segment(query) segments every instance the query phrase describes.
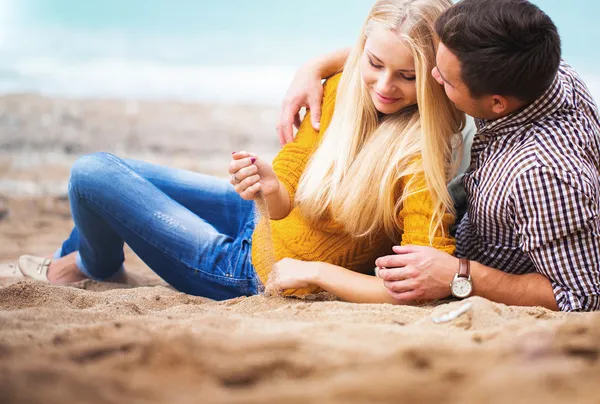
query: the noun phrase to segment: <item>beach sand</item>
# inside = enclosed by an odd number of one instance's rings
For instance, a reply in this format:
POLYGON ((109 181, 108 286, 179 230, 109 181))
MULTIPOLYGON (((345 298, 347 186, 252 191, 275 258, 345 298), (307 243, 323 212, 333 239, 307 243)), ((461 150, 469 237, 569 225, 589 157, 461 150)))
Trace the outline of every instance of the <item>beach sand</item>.
MULTIPOLYGON (((384 403, 407 402, 462 403, 599 403, 600 392, 596 384, 600 373, 600 313, 574 314, 554 313, 544 309, 509 307, 475 297, 464 302, 450 301, 423 307, 349 304, 337 301, 311 301, 257 296, 221 302, 181 294, 168 287, 128 249, 126 263, 129 285, 105 284, 87 281, 70 286, 53 286, 15 279, 0 279, 0 403, 253 403, 274 402, 297 403, 384 403), (467 304, 473 305, 467 313, 447 323, 437 324, 432 320, 467 304)), ((29 95, 0 97, 0 263, 15 261, 20 254, 50 255, 68 234, 72 224, 64 190, 69 166, 80 153, 103 150, 218 175, 225 173, 231 151, 245 149, 273 156, 279 146, 273 129, 277 108, 135 102, 54 100, 29 95)))

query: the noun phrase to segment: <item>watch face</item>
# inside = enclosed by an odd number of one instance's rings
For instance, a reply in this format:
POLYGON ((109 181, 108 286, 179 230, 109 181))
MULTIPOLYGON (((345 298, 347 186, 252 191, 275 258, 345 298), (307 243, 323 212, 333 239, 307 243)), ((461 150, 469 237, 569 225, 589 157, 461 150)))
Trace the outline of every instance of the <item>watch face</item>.
POLYGON ((452 282, 452 291, 453 295, 459 298, 465 298, 471 295, 472 289, 472 284, 467 278, 459 277, 452 282))

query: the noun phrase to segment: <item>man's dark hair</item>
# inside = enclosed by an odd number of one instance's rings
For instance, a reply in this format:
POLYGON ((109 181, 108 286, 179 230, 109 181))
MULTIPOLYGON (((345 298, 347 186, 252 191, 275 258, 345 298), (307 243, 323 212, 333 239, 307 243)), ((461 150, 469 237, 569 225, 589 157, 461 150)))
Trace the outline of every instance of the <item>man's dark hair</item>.
POLYGON ((526 102, 532 102, 543 94, 551 85, 557 73, 561 59, 561 41, 556 26, 548 16, 535 5, 525 0, 462 0, 447 10, 436 22, 435 29, 441 41, 460 61, 463 81, 469 89, 473 97, 495 94, 514 97, 526 102))

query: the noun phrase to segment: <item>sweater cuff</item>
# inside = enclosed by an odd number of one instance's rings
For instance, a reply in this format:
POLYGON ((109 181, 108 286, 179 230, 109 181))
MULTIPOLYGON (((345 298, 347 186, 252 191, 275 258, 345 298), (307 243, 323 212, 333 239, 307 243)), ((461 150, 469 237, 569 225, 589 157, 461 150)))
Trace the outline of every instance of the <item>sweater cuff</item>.
POLYGON ((285 186, 289 193, 290 201, 294 201, 296 192, 299 182, 308 162, 310 155, 309 151, 304 148, 292 143, 287 145, 282 152, 277 156, 273 162, 273 168, 278 178, 285 186))
POLYGON ((436 237, 433 239, 433 243, 430 244, 429 235, 425 234, 417 233, 408 233, 404 232, 402 236, 402 241, 401 245, 412 245, 432 247, 445 252, 453 256, 456 248, 456 243, 455 239, 448 237, 436 237))

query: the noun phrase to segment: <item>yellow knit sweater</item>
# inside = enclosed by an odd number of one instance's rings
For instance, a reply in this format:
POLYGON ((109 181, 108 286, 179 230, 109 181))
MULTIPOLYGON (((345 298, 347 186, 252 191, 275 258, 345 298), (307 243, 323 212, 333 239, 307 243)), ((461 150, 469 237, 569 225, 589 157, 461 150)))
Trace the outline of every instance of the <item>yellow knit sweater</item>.
MULTIPOLYGON (((293 207, 289 215, 281 220, 271 220, 272 236, 276 262, 286 257, 306 261, 316 261, 325 262, 363 273, 372 273, 375 260, 381 256, 393 254, 391 250, 393 243, 389 238, 383 235, 370 239, 356 239, 344 232, 342 225, 333 221, 326 221, 317 225, 311 224, 302 217, 298 207, 293 207)), ((312 128, 309 113, 304 119, 297 134, 295 141, 285 146, 274 160, 273 167, 279 179, 289 191, 290 199, 293 203, 300 178, 312 154, 316 149, 322 135, 328 127, 333 115, 337 89, 341 73, 327 80, 324 86, 324 98, 320 131, 316 131, 312 128)), ((404 231, 402 235, 402 245, 429 245, 429 226, 433 210, 433 205, 429 192, 420 192, 409 197, 405 202, 400 214, 404 225, 404 231)), ((265 234, 266 221, 260 220, 254 233, 252 243, 252 262, 261 281, 266 284, 270 271, 267 261, 265 243, 269 241, 260 235, 265 234)), ((455 240, 449 237, 441 237, 441 231, 435 238, 433 246, 452 254, 455 248, 455 240)), ((448 214, 444 221, 445 234, 448 235, 448 228, 453 218, 448 214)), ((314 289, 294 292, 300 294, 316 291, 314 289)))

